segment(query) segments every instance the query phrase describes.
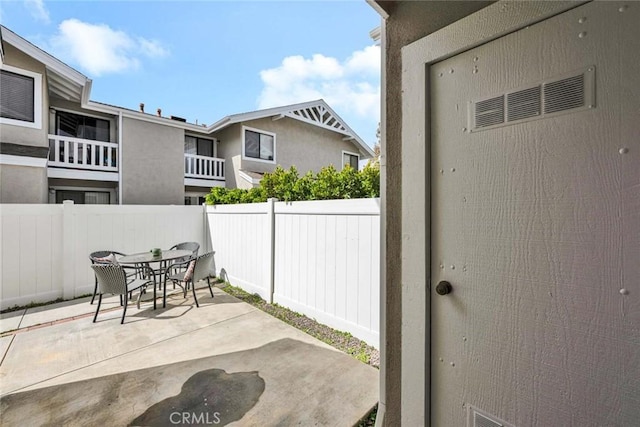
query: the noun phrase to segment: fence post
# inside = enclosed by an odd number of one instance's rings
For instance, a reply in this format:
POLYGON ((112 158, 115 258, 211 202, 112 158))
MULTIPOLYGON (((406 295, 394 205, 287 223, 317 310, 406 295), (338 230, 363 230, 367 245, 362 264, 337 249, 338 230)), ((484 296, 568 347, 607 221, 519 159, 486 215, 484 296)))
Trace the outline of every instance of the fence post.
MULTIPOLYGON (((202 206, 203 210, 203 243, 204 249, 201 254, 209 252, 213 250, 211 235, 208 218, 207 209, 207 204, 203 202, 202 206)), ((217 271, 215 264, 215 252, 214 255, 214 261, 208 275, 216 277, 217 271)))
POLYGON ((71 299, 75 297, 75 283, 74 264, 75 260, 74 253, 74 239, 75 235, 73 214, 74 212, 74 202, 70 200, 64 200, 63 205, 62 242, 62 261, 63 265, 62 274, 62 281, 63 299, 71 299))
POLYGON ((267 200, 267 223, 268 255, 264 261, 268 263, 267 268, 268 292, 268 303, 273 303, 275 272, 275 206, 276 198, 271 198, 267 200))

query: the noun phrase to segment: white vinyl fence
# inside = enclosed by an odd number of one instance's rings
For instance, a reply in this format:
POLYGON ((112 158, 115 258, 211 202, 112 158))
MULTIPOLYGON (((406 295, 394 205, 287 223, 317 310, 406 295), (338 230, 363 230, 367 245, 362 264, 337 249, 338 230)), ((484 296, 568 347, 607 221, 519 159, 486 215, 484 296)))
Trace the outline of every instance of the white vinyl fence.
POLYGON ((195 241, 200 243, 202 252, 210 249, 202 206, 146 206, 124 205, 74 205, 71 201, 63 204, 4 204, 0 206, 0 300, 2 309, 34 302, 46 302, 60 297, 68 299, 93 292, 94 278, 88 257, 89 253, 99 250, 113 250, 125 253, 145 252, 155 247, 168 248, 177 243, 185 241, 195 241))
POLYGON ((379 199, 356 199, 348 200, 296 202, 290 203, 269 201, 262 204, 206 206, 212 247, 217 252, 215 257, 217 274, 247 291, 306 315, 334 328, 345 331, 377 347, 379 342, 380 236, 379 199))
POLYGON ((332 327, 347 332, 377 347, 379 339, 379 293, 380 208, 378 199, 358 199, 285 203, 272 200, 259 204, 211 206, 75 205, 71 201, 56 205, 16 204, 0 204, 0 305, 2 309, 34 302, 44 302, 59 298, 68 299, 93 292, 94 278, 88 257, 89 253, 99 250, 113 250, 125 253, 145 252, 155 247, 167 248, 184 241, 200 242, 202 253, 213 249, 215 274, 250 292, 304 314, 332 327))

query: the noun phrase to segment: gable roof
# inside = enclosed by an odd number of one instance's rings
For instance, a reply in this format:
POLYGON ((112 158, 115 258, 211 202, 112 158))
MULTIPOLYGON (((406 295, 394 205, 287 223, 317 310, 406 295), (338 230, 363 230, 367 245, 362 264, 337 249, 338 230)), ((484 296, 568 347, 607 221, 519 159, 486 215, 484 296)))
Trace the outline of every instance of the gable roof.
MULTIPOLYGON (((40 62, 45 66, 49 89, 51 93, 63 99, 77 102, 86 103, 89 97, 92 81, 81 73, 36 46, 5 27, 0 25, 0 42, 7 43, 29 56, 40 62)), ((1 62, 4 62, 4 54, 1 62)), ((4 52, 4 45, 1 50, 4 52)))
POLYGON ((375 152, 353 131, 337 113, 335 113, 323 99, 319 100, 244 113, 227 116, 210 126, 207 130, 214 132, 225 128, 233 124, 258 119, 270 117, 275 121, 286 117, 297 120, 329 130, 336 132, 344 136, 344 141, 351 141, 365 158, 373 157, 375 152))

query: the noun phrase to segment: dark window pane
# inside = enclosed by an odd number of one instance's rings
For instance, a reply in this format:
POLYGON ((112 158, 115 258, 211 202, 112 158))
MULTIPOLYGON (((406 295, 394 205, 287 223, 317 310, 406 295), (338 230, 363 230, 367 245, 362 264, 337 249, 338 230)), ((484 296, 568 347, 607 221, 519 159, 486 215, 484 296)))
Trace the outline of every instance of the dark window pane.
POLYGON ((58 190, 56 193, 56 203, 61 203, 65 200, 72 200, 76 204, 84 204, 85 202, 84 196, 84 192, 80 191, 62 190, 58 190))
POLYGON ((348 165, 352 168, 356 170, 358 170, 359 164, 359 157, 356 155, 349 154, 344 152, 343 157, 343 168, 347 166, 348 165))
POLYGON ((34 122, 34 79, 29 77, 3 70, 0 70, 0 117, 29 122, 34 122))
POLYGON ((56 112, 57 132, 58 135, 97 141, 110 142, 110 124, 108 120, 94 118, 61 111, 56 112))
POLYGON ((358 156, 356 156, 352 155, 350 159, 350 164, 353 169, 358 170, 358 159, 359 161, 358 156))
POLYGON ((260 135, 259 133, 247 130, 245 133, 245 156, 247 157, 260 158, 260 135))
POLYGON ((211 140, 198 138, 197 143, 197 154, 200 155, 204 156, 213 157, 213 141, 211 140))

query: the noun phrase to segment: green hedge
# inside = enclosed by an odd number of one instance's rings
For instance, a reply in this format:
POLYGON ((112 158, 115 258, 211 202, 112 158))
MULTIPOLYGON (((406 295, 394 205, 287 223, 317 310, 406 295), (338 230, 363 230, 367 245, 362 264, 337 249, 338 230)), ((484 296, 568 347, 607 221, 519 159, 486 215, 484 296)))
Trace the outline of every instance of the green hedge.
POLYGON ((348 166, 341 171, 337 171, 333 166, 324 167, 315 176, 311 171, 300 177, 295 167, 286 170, 279 166, 271 173, 266 173, 260 182, 259 186, 250 190, 213 187, 207 197, 207 204, 229 204, 265 202, 268 198, 276 198, 281 201, 321 200, 363 198, 379 197, 380 191, 380 176, 379 167, 375 164, 369 164, 361 170, 357 171, 348 166))

